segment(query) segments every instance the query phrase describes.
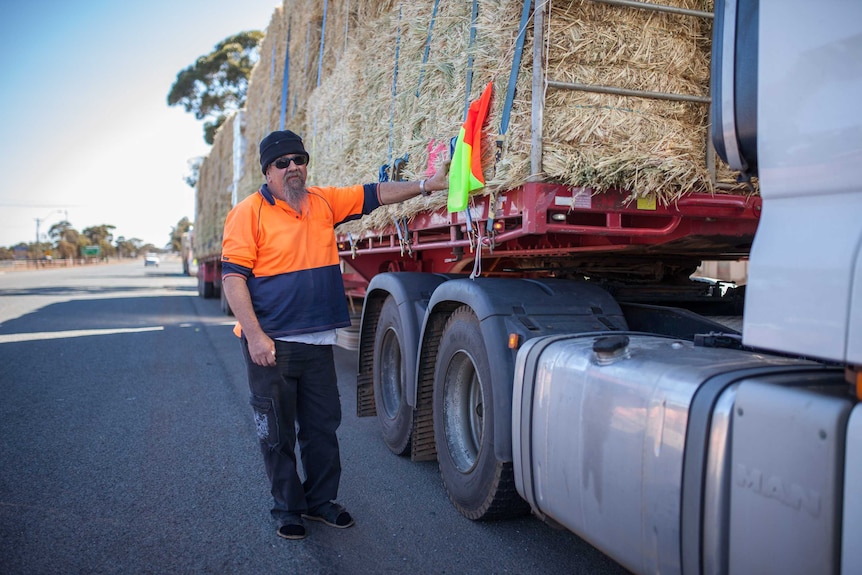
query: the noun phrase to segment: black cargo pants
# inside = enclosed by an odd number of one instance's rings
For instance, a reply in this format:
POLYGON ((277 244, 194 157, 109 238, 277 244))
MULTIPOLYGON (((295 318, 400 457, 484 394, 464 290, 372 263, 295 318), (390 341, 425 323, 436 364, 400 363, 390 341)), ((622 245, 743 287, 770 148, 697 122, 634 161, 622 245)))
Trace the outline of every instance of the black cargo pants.
POLYGON ((242 347, 247 366, 250 391, 256 429, 274 501, 272 516, 278 522, 288 515, 302 513, 323 503, 336 499, 341 473, 339 446, 336 433, 341 421, 341 408, 332 347, 275 340, 277 366, 265 367, 252 363, 244 337, 242 347), (295 447, 298 438, 305 481, 301 480, 296 460, 295 447))

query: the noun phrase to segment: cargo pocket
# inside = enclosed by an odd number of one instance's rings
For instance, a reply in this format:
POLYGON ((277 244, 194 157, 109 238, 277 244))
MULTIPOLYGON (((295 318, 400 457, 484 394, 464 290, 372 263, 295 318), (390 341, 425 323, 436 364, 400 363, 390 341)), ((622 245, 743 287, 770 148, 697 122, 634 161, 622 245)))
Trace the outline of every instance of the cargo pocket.
POLYGON ((278 443, 278 423, 274 407, 273 399, 264 397, 252 395, 250 402, 253 409, 256 432, 259 440, 272 448, 276 447, 278 443))

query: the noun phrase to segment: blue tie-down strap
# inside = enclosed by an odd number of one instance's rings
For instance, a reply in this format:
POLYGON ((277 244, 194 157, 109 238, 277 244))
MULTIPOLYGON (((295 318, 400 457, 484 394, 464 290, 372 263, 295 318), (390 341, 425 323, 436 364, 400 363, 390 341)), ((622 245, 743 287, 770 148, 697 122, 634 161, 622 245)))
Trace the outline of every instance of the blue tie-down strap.
POLYGON ((389 182, 389 164, 384 164, 380 166, 378 174, 378 182, 389 182))
POLYGON ((398 158, 393 162, 392 177, 392 181, 403 181, 402 172, 404 168, 407 164, 409 159, 409 154, 405 153, 404 155, 398 158))

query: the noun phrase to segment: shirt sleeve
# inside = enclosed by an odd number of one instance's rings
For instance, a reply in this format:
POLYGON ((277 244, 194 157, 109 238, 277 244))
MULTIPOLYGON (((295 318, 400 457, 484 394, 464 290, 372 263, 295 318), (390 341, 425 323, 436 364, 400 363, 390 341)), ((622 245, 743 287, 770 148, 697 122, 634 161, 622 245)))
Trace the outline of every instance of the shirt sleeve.
POLYGON ((379 184, 375 183, 371 184, 367 184, 363 185, 364 197, 362 214, 370 214, 373 210, 382 205, 379 195, 379 184))
POLYGON ((222 261, 222 277, 224 278, 230 276, 241 276, 247 279, 252 276, 252 269, 233 263, 222 261))
POLYGON ((222 254, 223 276, 231 271, 249 277, 257 259, 257 244, 254 232, 258 226, 257 216, 255 210, 250 208, 254 202, 244 201, 233 208, 228 214, 225 221, 222 245, 222 254), (242 272, 243 268, 248 270, 248 275, 242 272))

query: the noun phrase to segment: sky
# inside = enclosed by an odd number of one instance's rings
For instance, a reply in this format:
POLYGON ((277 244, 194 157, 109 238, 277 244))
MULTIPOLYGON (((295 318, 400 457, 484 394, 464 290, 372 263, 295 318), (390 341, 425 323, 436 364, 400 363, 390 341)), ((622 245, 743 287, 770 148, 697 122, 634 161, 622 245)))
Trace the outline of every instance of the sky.
POLYGON ((208 154, 209 146, 203 141, 203 123, 180 107, 168 107, 166 97, 178 73, 209 52, 224 38, 244 30, 265 30, 279 0, 151 0, 132 2, 113 0, 0 0, 0 248, 23 242, 46 241, 49 227, 66 219, 77 231, 104 224, 115 226, 114 237, 136 238, 161 248, 169 243, 171 231, 184 216, 194 221, 194 190, 183 181, 189 170, 189 160, 208 154))

